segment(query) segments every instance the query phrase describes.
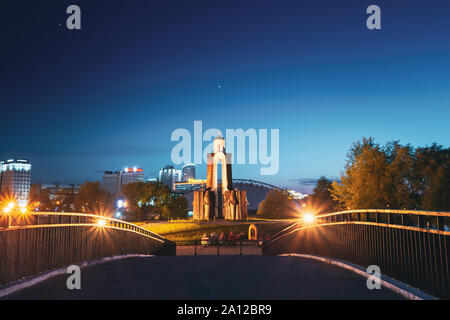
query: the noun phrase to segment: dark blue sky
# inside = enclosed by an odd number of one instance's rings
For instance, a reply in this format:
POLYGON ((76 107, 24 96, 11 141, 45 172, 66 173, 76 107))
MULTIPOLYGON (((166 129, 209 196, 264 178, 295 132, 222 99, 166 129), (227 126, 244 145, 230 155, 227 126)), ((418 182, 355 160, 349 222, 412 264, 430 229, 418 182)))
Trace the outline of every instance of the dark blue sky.
MULTIPOLYGON (((178 127, 193 130, 193 120, 202 120, 204 128, 280 129, 280 172, 274 176, 259 176, 259 165, 235 165, 234 177, 251 178, 303 190, 308 187, 304 182, 322 176, 338 176, 344 165, 346 152, 353 142, 365 136, 373 136, 380 144, 395 139, 418 146, 437 142, 446 146, 450 145, 450 1, 344 1, 189 0, 133 1, 3 1, 0 10, 1 23, 0 78, 1 133, 0 158, 25 157, 31 160, 33 167, 33 181, 72 183, 101 179, 101 172, 135 165, 144 168, 147 177, 155 176, 159 168, 170 163, 170 152, 175 143, 170 141, 171 132, 178 127), (82 12, 82 30, 72 32, 66 28, 66 7, 71 4, 80 5, 82 12), (382 30, 369 31, 366 27, 366 8, 372 4, 380 5, 382 12, 382 30)), ((205 175, 205 168, 200 168, 199 175, 205 175)))

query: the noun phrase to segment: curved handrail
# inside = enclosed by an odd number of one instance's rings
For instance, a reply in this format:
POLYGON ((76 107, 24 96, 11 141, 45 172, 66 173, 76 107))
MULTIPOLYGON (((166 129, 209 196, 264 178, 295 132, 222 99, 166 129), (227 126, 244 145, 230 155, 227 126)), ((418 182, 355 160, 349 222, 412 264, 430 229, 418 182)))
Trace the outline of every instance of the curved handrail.
POLYGON ((450 212, 429 211, 409 210, 374 209, 358 209, 356 210, 348 210, 324 214, 315 216, 315 223, 307 224, 300 220, 273 235, 270 239, 269 239, 263 244, 268 244, 278 240, 290 234, 304 229, 325 226, 341 224, 356 224, 376 226, 415 231, 445 235, 450 236, 450 231, 445 230, 441 219, 445 217, 450 218, 450 212), (384 214, 388 215, 388 223, 385 223, 377 221, 361 221, 359 215, 358 216, 359 220, 352 220, 352 216, 348 214, 367 214, 367 213, 384 214), (436 219, 437 228, 422 228, 420 218, 421 216, 426 217, 435 217, 436 219), (417 226, 406 225, 402 215, 413 215, 418 217, 417 226), (401 224, 393 223, 392 220, 391 214, 397 214, 401 215, 401 224), (301 224, 300 227, 283 234, 283 232, 301 224))
POLYGON ((74 213, 46 212, 30 212, 22 215, 16 215, 19 217, 23 216, 25 218, 21 220, 26 224, 17 226, 10 227, 11 229, 28 228, 48 227, 65 226, 90 226, 99 227, 98 221, 103 220, 105 221, 105 224, 100 227, 110 228, 132 232, 148 237, 152 238, 160 242, 170 242, 167 239, 155 233, 132 223, 110 217, 84 213, 74 213), (28 217, 32 216, 53 216, 68 217, 89 218, 93 219, 98 223, 80 223, 80 221, 76 222, 62 223, 52 223, 52 221, 48 224, 27 224, 28 218, 28 217))
POLYGON ((434 211, 409 210, 397 209, 356 209, 352 210, 348 210, 318 215, 317 218, 323 218, 323 217, 339 215, 351 213, 387 213, 404 214, 408 214, 428 216, 433 216, 450 217, 450 212, 434 211))

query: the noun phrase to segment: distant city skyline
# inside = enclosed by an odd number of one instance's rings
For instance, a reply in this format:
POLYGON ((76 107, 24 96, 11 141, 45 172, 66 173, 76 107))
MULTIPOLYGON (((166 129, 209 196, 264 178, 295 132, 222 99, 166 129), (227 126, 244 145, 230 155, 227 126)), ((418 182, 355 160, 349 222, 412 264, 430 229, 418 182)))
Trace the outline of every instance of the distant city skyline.
MULTIPOLYGON (((82 12, 82 30, 68 30, 65 26, 67 1, 38 3, 31 1, 3 3, 0 18, 6 28, 2 28, 0 99, 2 110, 0 159, 27 158, 33 166, 32 182, 82 183, 88 180, 101 181, 104 170, 118 170, 128 165, 144 168, 146 178, 157 177, 160 168, 171 164, 171 133, 178 128, 192 129, 193 121, 202 120, 206 128, 255 128, 280 129, 280 170, 276 175, 264 176, 259 173, 260 165, 234 165, 233 177, 260 181, 309 193, 318 177, 338 177, 345 164, 345 155, 355 140, 370 136, 382 144, 394 139, 417 147, 435 143, 450 146, 449 120, 450 116, 450 21, 448 17, 450 2, 444 1, 378 1, 382 16, 382 30, 366 29, 366 8, 371 2, 356 0, 338 1, 277 1, 201 0, 193 2, 177 0, 131 1, 102 2, 104 1, 76 1, 82 12)), ((206 164, 196 166, 198 178, 206 178, 206 164)))

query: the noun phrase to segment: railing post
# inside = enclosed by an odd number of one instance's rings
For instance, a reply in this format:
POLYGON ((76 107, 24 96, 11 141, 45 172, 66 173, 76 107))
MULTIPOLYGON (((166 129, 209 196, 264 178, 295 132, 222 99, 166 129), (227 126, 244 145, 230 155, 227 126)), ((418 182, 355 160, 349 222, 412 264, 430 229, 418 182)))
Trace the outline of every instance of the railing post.
POLYGON ((376 217, 376 223, 379 223, 380 219, 380 213, 378 212, 377 211, 375 215, 376 217))
POLYGON ((390 224, 392 223, 392 213, 387 213, 387 223, 390 224))
POLYGON ((443 217, 437 216, 437 229, 441 231, 443 231, 444 230, 443 217))
POLYGON ((417 216, 417 226, 418 228, 422 228, 423 223, 422 222, 422 216, 418 215, 417 216))
POLYGON ((404 214, 400 214, 401 224, 402 226, 406 225, 404 223, 404 214))

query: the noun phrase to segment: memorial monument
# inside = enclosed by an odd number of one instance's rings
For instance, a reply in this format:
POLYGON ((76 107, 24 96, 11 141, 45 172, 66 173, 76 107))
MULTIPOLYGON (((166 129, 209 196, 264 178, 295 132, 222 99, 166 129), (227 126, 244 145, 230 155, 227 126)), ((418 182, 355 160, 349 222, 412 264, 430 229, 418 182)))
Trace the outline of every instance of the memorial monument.
POLYGON ((194 191, 193 204, 193 218, 199 220, 207 220, 219 218, 223 218, 227 220, 243 220, 247 219, 247 204, 246 191, 242 190, 234 189, 232 183, 232 177, 231 154, 225 152, 225 139, 220 134, 214 139, 213 146, 213 153, 207 154, 207 183, 206 188, 194 191), (218 180, 218 165, 221 165, 221 184, 218 180))

